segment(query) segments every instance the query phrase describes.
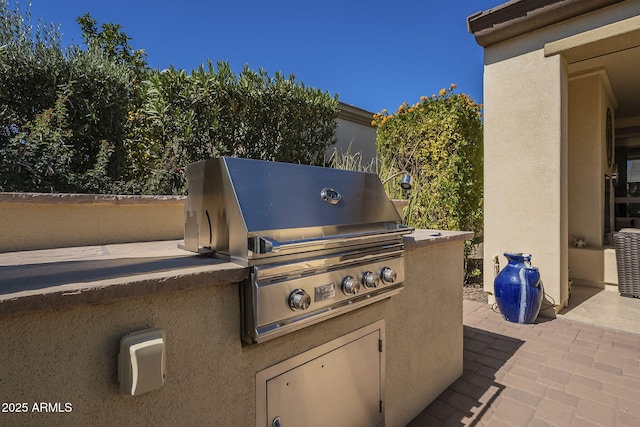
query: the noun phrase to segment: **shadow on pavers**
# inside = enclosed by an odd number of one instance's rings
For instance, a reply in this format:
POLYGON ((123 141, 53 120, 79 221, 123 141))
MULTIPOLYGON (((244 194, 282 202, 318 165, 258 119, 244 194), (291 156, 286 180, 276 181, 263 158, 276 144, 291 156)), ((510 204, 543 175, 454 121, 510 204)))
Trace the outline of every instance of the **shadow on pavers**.
POLYGON ((406 427, 461 426, 473 426, 483 419, 491 405, 506 387, 496 378, 496 374, 525 342, 523 341, 464 325, 464 344, 463 375, 438 397, 413 420, 406 427))

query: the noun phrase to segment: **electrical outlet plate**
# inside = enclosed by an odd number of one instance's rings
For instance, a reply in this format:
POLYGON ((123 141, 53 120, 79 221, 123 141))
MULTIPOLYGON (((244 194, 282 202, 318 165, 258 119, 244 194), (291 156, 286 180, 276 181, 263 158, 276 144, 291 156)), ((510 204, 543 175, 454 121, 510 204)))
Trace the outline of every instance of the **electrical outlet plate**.
POLYGON ((165 381, 165 333, 162 329, 152 328, 131 333, 124 336, 120 342, 120 351, 118 359, 118 375, 121 393, 134 396, 140 395, 162 387, 165 381))

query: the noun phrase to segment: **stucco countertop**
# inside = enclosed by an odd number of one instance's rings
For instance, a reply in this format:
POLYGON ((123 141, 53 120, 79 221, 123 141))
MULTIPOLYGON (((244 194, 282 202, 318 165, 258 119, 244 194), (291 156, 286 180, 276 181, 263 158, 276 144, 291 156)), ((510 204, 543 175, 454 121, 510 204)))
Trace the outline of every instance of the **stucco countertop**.
MULTIPOLYGON (((238 265, 209 257, 197 255, 179 248, 180 240, 145 242, 0 253, 0 316, 24 312, 69 307, 90 304, 103 304, 118 300, 141 297, 151 294, 174 292, 193 288, 238 283, 247 278, 248 270, 238 265)), ((436 245, 454 241, 470 239, 473 234, 468 232, 428 230, 416 230, 404 238, 407 252, 419 247, 436 245)))
POLYGON ((413 231, 411 234, 405 235, 404 239, 406 251, 418 247, 431 246, 445 243, 453 241, 463 241, 472 239, 474 235, 474 232, 462 231, 432 230, 423 229, 418 229, 413 231))
POLYGON ((77 247, 4 253, 0 254, 0 315, 89 304, 100 304, 123 299, 135 298, 150 294, 179 291, 192 288, 241 282, 247 275, 247 269, 232 263, 198 255, 178 248, 180 240, 162 241, 77 247))

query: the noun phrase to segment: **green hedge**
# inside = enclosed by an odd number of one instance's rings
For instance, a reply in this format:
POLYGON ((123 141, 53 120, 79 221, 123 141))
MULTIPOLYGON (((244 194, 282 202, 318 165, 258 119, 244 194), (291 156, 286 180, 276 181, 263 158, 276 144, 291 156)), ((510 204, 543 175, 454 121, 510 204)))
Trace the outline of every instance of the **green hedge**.
POLYGON ((403 104, 394 115, 384 111, 374 116, 373 124, 377 126, 377 149, 381 161, 380 174, 383 179, 406 169, 413 177, 413 189, 405 195, 397 184, 398 178, 387 182, 387 190, 391 196, 399 198, 408 197, 409 203, 405 211, 405 217, 409 224, 419 228, 453 230, 469 230, 481 235, 483 220, 482 212, 483 198, 483 162, 481 105, 476 104, 468 95, 452 93, 456 86, 452 85, 450 89, 442 89, 438 95, 423 98, 414 105, 403 104))
POLYGON ((101 30, 88 14, 78 19, 87 46, 84 50, 77 46, 61 47, 59 28, 52 25, 32 24, 29 9, 21 11, 18 3, 12 10, 6 0, 0 1, 0 191, 23 191, 155 194, 180 194, 185 192, 184 167, 187 163, 215 156, 226 155, 309 164, 322 164, 326 148, 335 142, 338 98, 277 73, 272 78, 265 70, 253 71, 246 67, 237 76, 224 61, 214 67, 211 62, 190 73, 172 68, 163 72, 147 69, 144 51, 131 49, 129 39, 116 24, 103 24, 101 30))
POLYGON ((129 117, 135 124, 136 135, 130 140, 140 147, 131 149, 130 153, 142 153, 141 147, 150 147, 143 159, 132 163, 143 167, 136 170, 135 182, 146 182, 145 192, 158 193, 180 193, 184 191, 184 178, 182 166, 193 161, 222 155, 317 165, 323 164, 325 149, 335 141, 338 98, 296 82, 294 76, 285 79, 279 72, 272 78, 264 70, 254 71, 245 66, 239 75, 234 74, 227 63, 219 62, 215 68, 210 61, 207 67, 201 67, 189 74, 182 70, 171 69, 153 72, 144 86, 144 106, 129 117))
POLYGON ((108 171, 105 157, 111 157, 123 144, 131 80, 129 70, 113 61, 98 50, 92 49, 85 51, 75 48, 62 49, 58 29, 39 23, 32 32, 32 25, 21 13, 19 9, 9 9, 5 0, 0 3, 0 107, 0 191, 82 191, 86 192, 109 191, 112 185, 106 174, 116 175, 115 164, 108 171))

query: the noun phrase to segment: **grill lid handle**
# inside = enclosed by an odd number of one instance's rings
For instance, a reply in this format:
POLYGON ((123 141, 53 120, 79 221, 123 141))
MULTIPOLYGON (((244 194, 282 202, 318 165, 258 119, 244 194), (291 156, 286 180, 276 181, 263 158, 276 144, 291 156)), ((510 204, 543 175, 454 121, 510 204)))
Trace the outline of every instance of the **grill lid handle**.
POLYGON ((259 253, 276 253, 280 251, 280 242, 270 238, 266 237, 259 237, 259 253))
POLYGON ((258 243, 256 246, 258 254, 275 253, 288 250, 308 250, 316 248, 329 247, 340 245, 356 244, 365 241, 375 241, 388 238, 390 236, 398 236, 412 233, 414 228, 403 225, 398 225, 398 227, 390 230, 381 230, 359 233, 345 234, 306 239, 281 242, 271 238, 263 236, 257 238, 258 243))

